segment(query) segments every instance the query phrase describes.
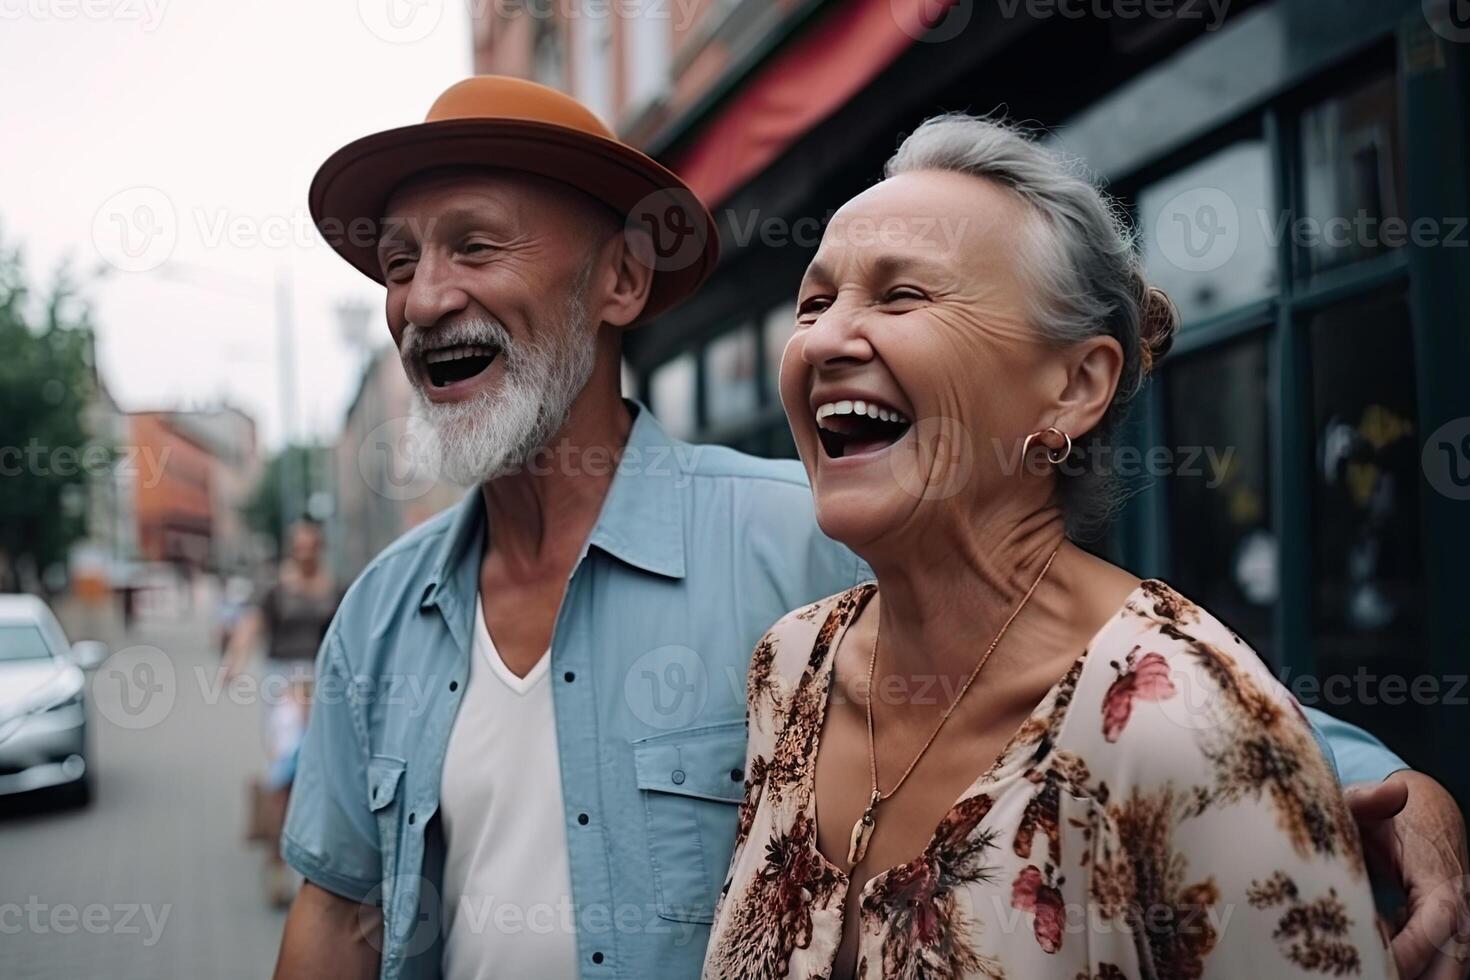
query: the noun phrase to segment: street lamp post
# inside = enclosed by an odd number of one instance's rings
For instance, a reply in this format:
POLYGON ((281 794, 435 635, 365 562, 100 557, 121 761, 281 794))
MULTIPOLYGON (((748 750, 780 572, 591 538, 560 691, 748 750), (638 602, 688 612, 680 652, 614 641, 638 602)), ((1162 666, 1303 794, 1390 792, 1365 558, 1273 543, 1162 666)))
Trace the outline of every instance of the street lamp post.
MULTIPOLYGON (((286 529, 293 520, 302 513, 308 490, 301 482, 307 474, 297 474, 296 460, 292 454, 295 406, 294 321, 291 282, 288 269, 282 265, 277 271, 274 283, 274 305, 278 351, 278 369, 280 377, 278 387, 283 449, 278 484, 281 526, 277 530, 284 542, 286 529)), ((265 286, 258 280, 208 267, 171 260, 157 271, 162 278, 266 306, 265 286)))

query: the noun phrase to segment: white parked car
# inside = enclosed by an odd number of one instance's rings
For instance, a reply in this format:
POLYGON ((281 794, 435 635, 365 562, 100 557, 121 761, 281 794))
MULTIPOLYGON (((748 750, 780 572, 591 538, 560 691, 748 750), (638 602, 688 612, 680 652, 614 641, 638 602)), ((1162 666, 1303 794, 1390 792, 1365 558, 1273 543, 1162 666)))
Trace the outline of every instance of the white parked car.
POLYGON ((53 787, 75 804, 85 804, 91 795, 91 774, 88 755, 85 670, 97 667, 108 654, 105 645, 91 640, 69 645, 58 621, 44 601, 32 595, 0 595, 0 797, 53 787))

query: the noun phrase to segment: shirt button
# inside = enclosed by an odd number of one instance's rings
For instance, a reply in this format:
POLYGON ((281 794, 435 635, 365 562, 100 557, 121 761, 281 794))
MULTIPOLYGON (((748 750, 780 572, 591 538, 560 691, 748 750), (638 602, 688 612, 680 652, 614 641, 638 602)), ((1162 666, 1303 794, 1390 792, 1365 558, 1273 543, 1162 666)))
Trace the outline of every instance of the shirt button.
POLYGON ((740 782, 744 779, 744 774, 742 770, 738 768, 731 770, 729 774, 730 778, 733 782, 740 782))
POLYGON ((458 681, 451 681, 449 685, 449 691, 453 692, 457 691, 458 685, 458 681))
POLYGON ((411 812, 408 816, 408 823, 411 825, 415 823, 416 818, 416 814, 411 812))
POLYGON ((583 825, 587 825, 590 820, 590 816, 584 812, 578 814, 577 819, 578 824, 583 825))
POLYGON ((602 964, 605 958, 604 955, 601 951, 597 951, 592 954, 591 960, 595 964, 602 964))
POLYGON ((680 785, 684 783, 686 778, 686 774, 682 769, 677 769, 672 772, 671 777, 672 782, 676 785, 680 785))
POLYGON ((567 671, 564 675, 565 682, 570 683, 575 680, 575 673, 571 671, 567 671))

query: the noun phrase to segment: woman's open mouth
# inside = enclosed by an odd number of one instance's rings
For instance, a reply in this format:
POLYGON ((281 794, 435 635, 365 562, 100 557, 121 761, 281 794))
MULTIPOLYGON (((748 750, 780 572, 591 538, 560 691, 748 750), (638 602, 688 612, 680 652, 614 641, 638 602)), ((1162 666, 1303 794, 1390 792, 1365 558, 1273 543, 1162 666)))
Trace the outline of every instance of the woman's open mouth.
POLYGON ((433 388, 442 388, 472 378, 488 369, 499 353, 499 348, 481 344, 459 344, 427 350, 420 356, 425 375, 433 388))
POLYGON ((819 405, 815 413, 817 433, 824 452, 830 458, 837 459, 881 452, 896 443, 911 427, 910 419, 897 410, 878 402, 861 400, 840 400, 819 405))

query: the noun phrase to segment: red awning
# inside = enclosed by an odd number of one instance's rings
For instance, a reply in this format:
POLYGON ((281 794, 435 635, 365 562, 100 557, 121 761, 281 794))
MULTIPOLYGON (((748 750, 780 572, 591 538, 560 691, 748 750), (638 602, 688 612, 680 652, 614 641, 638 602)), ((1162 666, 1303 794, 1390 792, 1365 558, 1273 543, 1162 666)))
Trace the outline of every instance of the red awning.
POLYGON ((754 76, 745 81, 691 144, 669 155, 668 166, 681 175, 711 209, 719 205, 729 194, 769 165, 784 149, 855 96, 944 15, 957 0, 844 0, 770 59, 754 76))

